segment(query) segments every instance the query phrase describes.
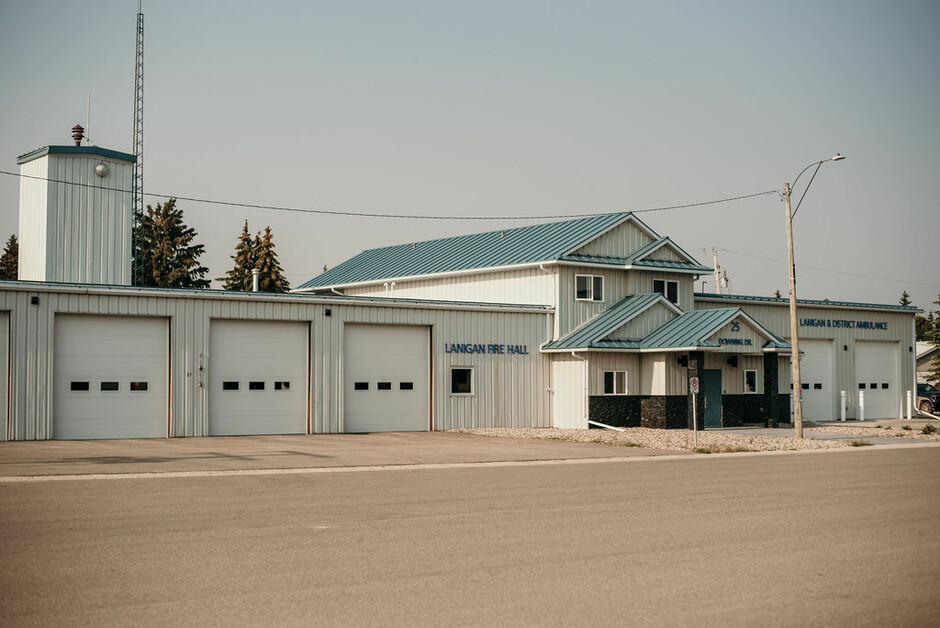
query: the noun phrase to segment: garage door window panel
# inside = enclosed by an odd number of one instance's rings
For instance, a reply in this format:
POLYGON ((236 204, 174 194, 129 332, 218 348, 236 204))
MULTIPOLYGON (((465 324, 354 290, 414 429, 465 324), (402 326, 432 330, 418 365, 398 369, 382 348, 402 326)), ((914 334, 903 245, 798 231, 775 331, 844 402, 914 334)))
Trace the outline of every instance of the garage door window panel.
POLYGON ((119 382, 113 381, 102 381, 100 384, 100 390, 104 392, 109 392, 120 391, 119 382))
POLYGON ((86 392, 90 390, 90 386, 89 382, 83 381, 72 381, 70 384, 70 390, 73 392, 86 392))

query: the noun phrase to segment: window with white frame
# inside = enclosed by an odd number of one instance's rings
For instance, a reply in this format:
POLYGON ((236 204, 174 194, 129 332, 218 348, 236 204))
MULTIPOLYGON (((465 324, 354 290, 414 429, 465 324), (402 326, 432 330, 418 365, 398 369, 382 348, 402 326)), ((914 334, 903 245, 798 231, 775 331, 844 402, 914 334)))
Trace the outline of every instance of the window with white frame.
POLYGON ((451 381, 451 395, 473 395, 473 369, 468 367, 453 367, 450 369, 451 381))
POLYGON ((678 281, 654 280, 653 283, 653 292, 662 294, 664 296, 671 302, 678 305, 678 281))
POLYGON ((743 371, 744 383, 744 393, 758 393, 757 382, 757 371, 748 369, 743 371))
POLYGON ((576 275, 576 300, 603 301, 603 277, 591 275, 576 275))
POLYGON ((628 389, 627 384, 628 380, 626 371, 605 371, 604 376, 604 395, 624 395, 628 394, 628 389))

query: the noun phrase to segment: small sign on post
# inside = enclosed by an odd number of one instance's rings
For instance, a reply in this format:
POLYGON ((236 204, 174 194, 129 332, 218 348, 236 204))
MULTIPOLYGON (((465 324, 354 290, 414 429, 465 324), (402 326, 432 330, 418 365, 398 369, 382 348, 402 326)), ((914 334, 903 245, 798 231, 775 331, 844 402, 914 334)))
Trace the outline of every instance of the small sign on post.
POLYGON ((692 394, 697 394, 699 391, 699 377, 691 377, 689 381, 692 394))
POLYGON ((690 377, 689 382, 689 387, 692 394, 692 408, 693 430, 694 447, 697 448, 697 405, 696 401, 699 390, 699 377, 690 377))

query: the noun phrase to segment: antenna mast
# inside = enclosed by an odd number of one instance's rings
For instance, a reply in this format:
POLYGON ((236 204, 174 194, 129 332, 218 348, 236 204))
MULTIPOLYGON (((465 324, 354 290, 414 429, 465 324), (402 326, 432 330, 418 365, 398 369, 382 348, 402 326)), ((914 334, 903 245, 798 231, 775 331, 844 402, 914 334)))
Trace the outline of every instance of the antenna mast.
MULTIPOLYGON (((143 75, 144 53, 144 16, 142 12, 142 0, 138 0, 136 42, 134 103, 133 150, 136 160, 133 166, 132 177, 133 250, 132 257, 137 250, 138 236, 138 216, 143 212, 143 160, 142 156, 143 136, 143 75)), ((133 269, 132 284, 141 285, 143 281, 142 269, 136 261, 132 261, 133 269)))

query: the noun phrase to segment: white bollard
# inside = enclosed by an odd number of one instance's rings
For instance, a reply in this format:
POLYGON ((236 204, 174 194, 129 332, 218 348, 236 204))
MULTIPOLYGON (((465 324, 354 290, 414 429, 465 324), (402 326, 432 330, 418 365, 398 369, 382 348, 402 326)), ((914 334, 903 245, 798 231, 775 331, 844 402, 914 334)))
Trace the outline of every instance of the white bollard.
POLYGON ((841 409, 840 418, 842 422, 846 422, 847 406, 847 393, 844 389, 841 393, 841 409))
POLYGON ((864 390, 860 390, 859 393, 858 416, 858 421, 865 421, 865 416, 864 397, 865 395, 864 390))
POLYGON ((907 407, 907 419, 910 420, 912 419, 912 390, 906 391, 907 407))

